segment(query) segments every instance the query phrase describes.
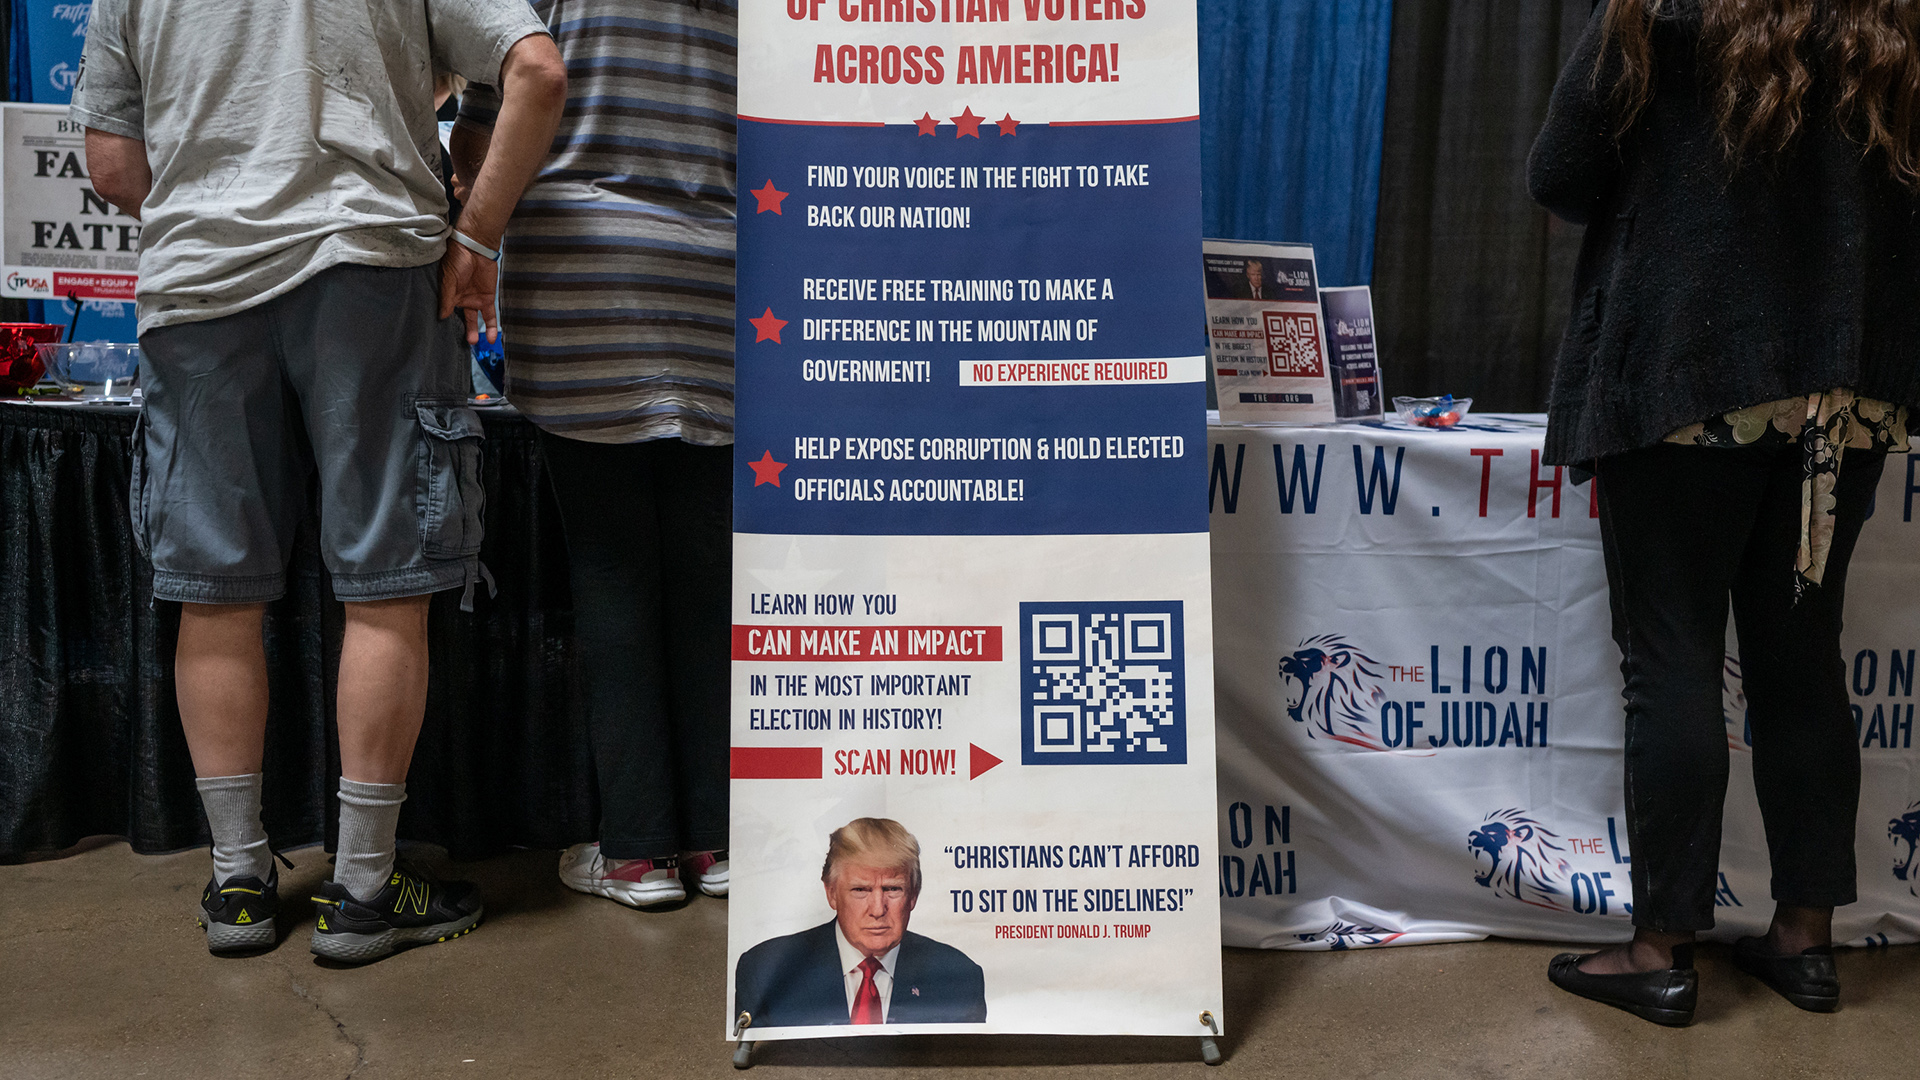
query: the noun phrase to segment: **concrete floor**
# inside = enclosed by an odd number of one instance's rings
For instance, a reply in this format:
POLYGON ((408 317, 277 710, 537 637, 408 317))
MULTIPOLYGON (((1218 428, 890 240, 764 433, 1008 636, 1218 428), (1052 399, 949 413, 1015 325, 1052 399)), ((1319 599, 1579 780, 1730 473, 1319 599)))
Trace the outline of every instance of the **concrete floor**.
MULTIPOLYGON (((204 853, 142 858, 115 842, 61 860, 0 867, 0 1078, 140 1077, 395 1078, 730 1076, 728 1045, 713 1036, 722 1008, 726 903, 700 898, 678 911, 647 915, 566 891, 554 876, 555 853, 525 852, 473 864, 437 865, 483 884, 490 916, 475 934, 355 970, 319 967, 306 949, 311 915, 296 903, 293 935, 265 957, 212 959, 189 915, 208 870, 204 853)), ((931 1037, 762 1044, 752 1076, 867 1077, 909 1065, 931 1076, 1192 1076, 1661 1078, 1668 1077, 1919 1077, 1920 955, 1913 948, 1843 953, 1844 1010, 1830 1017, 1802 1013, 1733 969, 1721 947, 1703 949, 1703 1002, 1694 1028, 1668 1031, 1553 990, 1543 976, 1553 945, 1494 942, 1319 954, 1226 951, 1227 1064, 1218 1073, 1201 1066, 1193 1039, 931 1037)), ((326 870, 324 854, 308 848, 283 880, 283 895, 300 896, 326 870)))

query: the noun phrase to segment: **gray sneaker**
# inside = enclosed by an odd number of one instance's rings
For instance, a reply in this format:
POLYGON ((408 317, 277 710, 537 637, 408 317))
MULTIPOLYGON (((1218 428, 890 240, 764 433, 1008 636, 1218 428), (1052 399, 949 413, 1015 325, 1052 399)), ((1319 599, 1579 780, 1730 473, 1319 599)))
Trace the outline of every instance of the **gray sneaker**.
POLYGON ((386 885, 374 896, 364 901, 355 898, 342 886, 332 881, 323 882, 312 898, 318 909, 311 945, 313 954, 342 963, 357 964, 377 960, 409 947, 445 941, 468 933, 480 923, 484 910, 478 888, 470 882, 440 881, 398 859, 386 885))

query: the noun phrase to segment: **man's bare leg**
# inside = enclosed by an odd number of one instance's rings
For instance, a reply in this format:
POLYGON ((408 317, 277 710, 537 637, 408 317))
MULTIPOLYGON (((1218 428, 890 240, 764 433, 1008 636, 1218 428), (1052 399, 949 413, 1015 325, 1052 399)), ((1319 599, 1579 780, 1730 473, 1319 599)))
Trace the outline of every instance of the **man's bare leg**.
POLYGON ((405 798, 404 782, 422 723, 427 689, 428 595, 391 600, 348 603, 338 683, 337 714, 342 764, 339 843, 333 879, 359 900, 370 899, 387 885, 394 863, 398 817, 405 798))
POLYGON ((429 595, 390 600, 348 603, 338 681, 337 714, 343 776, 366 784, 403 784, 423 721, 427 690, 427 634, 429 595))
POLYGON ((262 636, 264 604, 207 604, 182 603, 175 664, 176 697, 197 777, 227 777, 261 772, 268 705, 267 671, 262 636))

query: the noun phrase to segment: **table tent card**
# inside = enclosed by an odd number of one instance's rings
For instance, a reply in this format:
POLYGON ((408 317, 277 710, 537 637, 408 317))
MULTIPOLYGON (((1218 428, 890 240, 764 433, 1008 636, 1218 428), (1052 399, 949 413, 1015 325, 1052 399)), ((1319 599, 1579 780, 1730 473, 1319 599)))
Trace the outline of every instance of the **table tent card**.
POLYGON ((741 7, 731 891, 726 1032, 749 1039, 948 1032, 1206 1035, 1221 1009, 1208 534, 1205 510, 1205 361, 1192 337, 1205 301, 1191 268, 1200 237, 1197 57, 1193 0, 1074 4, 925 0, 889 5, 774 0, 741 7))
POLYGON ((1383 414, 1383 386, 1379 365, 1370 286, 1321 288, 1320 297, 1328 347, 1328 356, 1336 416, 1340 420, 1380 419, 1383 414))
POLYGON ((1337 419, 1312 245, 1208 239, 1203 242, 1208 338, 1221 418, 1224 422, 1324 422, 1337 419))

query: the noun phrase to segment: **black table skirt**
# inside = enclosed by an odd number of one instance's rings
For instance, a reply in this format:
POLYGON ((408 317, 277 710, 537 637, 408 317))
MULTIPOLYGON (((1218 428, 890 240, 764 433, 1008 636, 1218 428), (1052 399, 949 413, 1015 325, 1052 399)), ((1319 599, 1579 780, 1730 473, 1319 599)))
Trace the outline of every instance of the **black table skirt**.
MULTIPOLYGON (((151 600, 151 569, 132 544, 126 505, 134 412, 126 408, 0 404, 0 861, 63 849, 91 835, 124 835, 139 852, 173 851, 207 842, 176 705, 172 669, 179 605, 151 600)), ((462 858, 518 846, 556 847, 594 837, 598 813, 576 671, 564 539, 533 427, 516 413, 485 413, 486 538, 481 556, 499 585, 497 598, 477 589, 473 614, 458 610, 459 592, 437 595, 431 607, 430 686, 425 723, 408 782, 401 837, 442 844, 462 858)), ((333 700, 344 617, 318 553, 311 514, 295 547, 287 596, 269 607, 265 635, 271 683, 264 817, 272 842, 284 848, 334 839, 338 761, 333 700)))

